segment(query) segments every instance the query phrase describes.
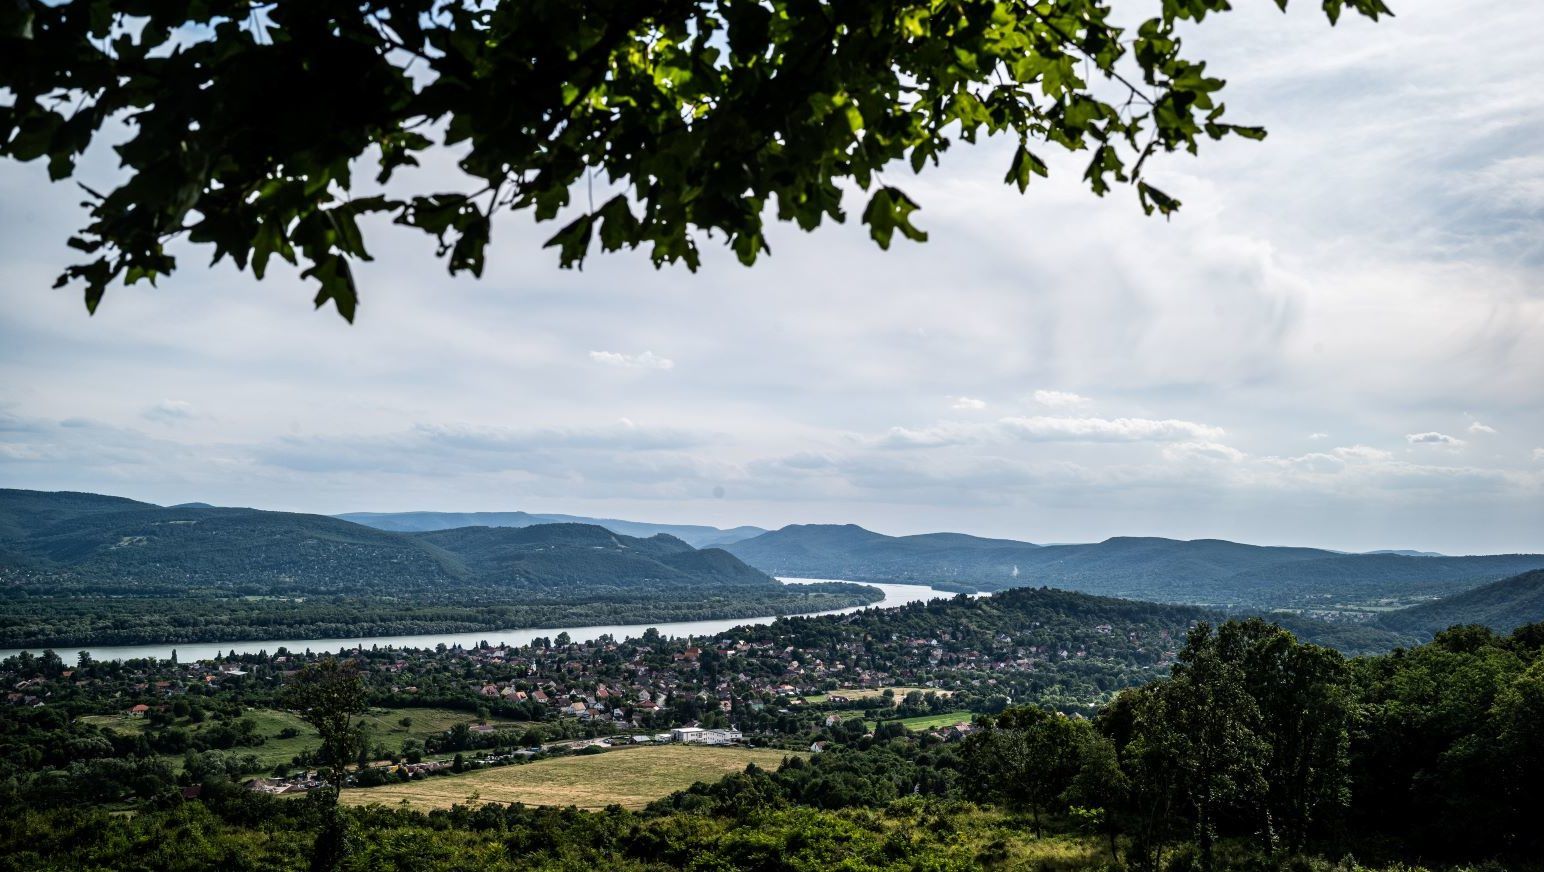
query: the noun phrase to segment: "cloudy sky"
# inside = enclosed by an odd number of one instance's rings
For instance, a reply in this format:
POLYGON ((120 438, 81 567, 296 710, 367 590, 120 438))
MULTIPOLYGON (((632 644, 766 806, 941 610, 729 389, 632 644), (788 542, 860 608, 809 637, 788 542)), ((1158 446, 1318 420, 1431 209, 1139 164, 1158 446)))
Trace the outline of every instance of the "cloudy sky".
POLYGON ((1329 27, 1308 3, 1282 17, 1265 1, 1206 24, 1189 42, 1228 86, 1230 118, 1270 128, 1265 143, 1235 142, 1164 160, 1152 179, 1186 205, 1172 222, 1145 217, 1124 190, 1100 201, 1077 185, 1081 161, 1053 162, 1053 182, 1022 196, 1001 184, 1010 151, 994 145, 952 151, 942 168, 897 182, 919 201, 931 242, 879 252, 856 223, 807 234, 780 227, 770 259, 749 270, 715 250, 696 276, 630 255, 595 257, 582 272, 560 271, 540 243, 555 229, 514 216, 500 224, 484 279, 449 279, 425 239, 380 228, 356 325, 310 307, 311 290, 291 273, 258 281, 185 251, 180 273, 157 288, 114 289, 89 319, 75 291, 51 291, 81 199, 70 184, 49 185, 42 166, 0 164, 0 485, 105 492, 165 503, 195 500, 301 511, 526 509, 722 525, 852 521, 889 533, 955 530, 1052 542, 1144 535, 1464 553, 1544 550, 1544 68, 1544 7, 1501 0, 1404 0, 1390 22, 1329 27))

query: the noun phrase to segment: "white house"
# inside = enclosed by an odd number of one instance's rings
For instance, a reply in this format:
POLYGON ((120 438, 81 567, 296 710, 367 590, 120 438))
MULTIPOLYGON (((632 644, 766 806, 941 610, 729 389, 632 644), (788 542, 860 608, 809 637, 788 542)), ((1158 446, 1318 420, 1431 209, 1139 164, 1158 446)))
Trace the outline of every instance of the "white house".
POLYGON ((694 726, 673 728, 670 732, 671 741, 676 742, 687 743, 698 741, 701 734, 706 732, 703 728, 694 726))
POLYGON ((739 742, 743 737, 741 731, 734 729, 706 729, 699 727, 682 727, 671 729, 671 740, 676 742, 711 745, 725 745, 739 742))

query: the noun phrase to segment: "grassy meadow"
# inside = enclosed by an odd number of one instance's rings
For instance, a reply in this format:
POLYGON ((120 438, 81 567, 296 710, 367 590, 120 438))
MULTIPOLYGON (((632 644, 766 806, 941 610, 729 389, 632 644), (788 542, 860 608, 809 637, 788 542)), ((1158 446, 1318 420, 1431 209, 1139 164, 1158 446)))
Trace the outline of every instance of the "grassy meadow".
POLYGON ((612 804, 638 810, 652 801, 702 781, 712 781, 743 770, 750 763, 766 769, 776 769, 786 756, 800 756, 779 750, 680 745, 626 747, 603 753, 553 758, 522 765, 513 765, 372 788, 357 788, 344 791, 341 801, 350 805, 406 805, 420 809, 445 808, 460 803, 498 802, 600 809, 612 804))
MULTIPOLYGON (((908 729, 914 731, 924 731, 949 726, 962 722, 969 723, 975 715, 969 711, 955 711, 929 715, 925 715, 900 719, 901 723, 908 729)), ((867 726, 872 729, 876 722, 872 721, 866 721, 867 726)))

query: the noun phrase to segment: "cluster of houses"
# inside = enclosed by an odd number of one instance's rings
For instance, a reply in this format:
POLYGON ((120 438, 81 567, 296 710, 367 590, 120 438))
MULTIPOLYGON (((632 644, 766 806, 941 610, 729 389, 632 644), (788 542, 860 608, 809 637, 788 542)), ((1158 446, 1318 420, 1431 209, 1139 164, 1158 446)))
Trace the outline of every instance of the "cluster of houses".
POLYGON ((9 705, 32 707, 45 705, 51 700, 108 695, 117 699, 129 698, 135 701, 118 709, 119 713, 132 717, 142 717, 158 707, 145 702, 149 700, 167 700, 186 695, 191 688, 200 688, 205 692, 215 691, 260 671, 270 680, 277 681, 291 673, 279 665, 288 658, 277 657, 262 665, 210 660, 182 664, 174 660, 148 661, 131 665, 118 665, 107 677, 87 665, 49 673, 41 670, 13 681, 4 698, 9 705))
POLYGON ((259 778, 246 783, 249 790, 274 795, 300 793, 304 793, 322 786, 326 783, 312 771, 288 777, 259 778))

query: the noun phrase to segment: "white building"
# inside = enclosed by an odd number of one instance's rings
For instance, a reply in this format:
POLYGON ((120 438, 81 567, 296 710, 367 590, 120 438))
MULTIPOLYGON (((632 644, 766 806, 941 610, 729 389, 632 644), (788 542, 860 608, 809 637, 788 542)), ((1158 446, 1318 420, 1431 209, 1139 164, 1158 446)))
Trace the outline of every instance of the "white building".
POLYGON ((736 729, 706 729, 699 727, 680 727, 671 730, 671 741, 685 743, 690 743, 712 745, 725 745, 737 743, 742 740, 742 732, 736 729))

